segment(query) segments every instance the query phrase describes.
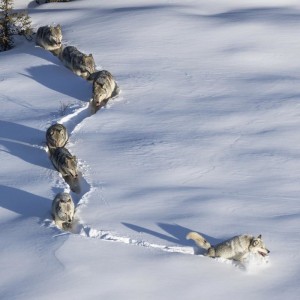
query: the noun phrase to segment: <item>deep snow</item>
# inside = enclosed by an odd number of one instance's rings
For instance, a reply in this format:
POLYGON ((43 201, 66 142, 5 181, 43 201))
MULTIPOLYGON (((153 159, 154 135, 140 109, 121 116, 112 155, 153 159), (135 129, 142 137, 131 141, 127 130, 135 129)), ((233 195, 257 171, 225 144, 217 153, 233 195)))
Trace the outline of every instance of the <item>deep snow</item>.
POLYGON ((300 111, 298 82, 300 77, 299 49, 300 4, 296 1, 175 1, 120 1, 79 0, 68 3, 54 3, 37 6, 34 2, 19 0, 14 7, 19 9, 28 7, 35 27, 53 23, 62 25, 64 42, 94 56, 97 66, 108 70, 116 77, 122 93, 94 115, 90 114, 88 104, 91 94, 91 84, 71 73, 55 56, 31 43, 19 39, 14 50, 0 53, 0 101, 1 106, 0 147, 1 166, 0 231, 1 299, 53 299, 58 296, 79 299, 197 299, 209 296, 213 299, 298 299, 300 274, 299 260, 300 170, 298 133, 300 111), (65 123, 71 136, 67 148, 80 159, 81 194, 71 193, 77 205, 77 216, 81 222, 72 234, 60 232, 50 221, 51 202, 57 192, 70 191, 68 186, 53 168, 45 150, 45 130, 55 122, 65 123), (235 264, 193 255, 193 243, 184 239, 189 230, 200 231, 212 244, 242 233, 261 234, 271 252, 268 264, 251 262, 245 271, 235 264))

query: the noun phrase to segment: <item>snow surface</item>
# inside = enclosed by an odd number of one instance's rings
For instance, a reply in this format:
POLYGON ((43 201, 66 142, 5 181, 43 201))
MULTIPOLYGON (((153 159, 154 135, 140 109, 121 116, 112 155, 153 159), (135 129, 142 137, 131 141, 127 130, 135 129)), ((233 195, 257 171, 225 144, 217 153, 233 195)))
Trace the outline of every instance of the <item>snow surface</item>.
POLYGON ((212 0, 161 1, 155 0, 121 0, 111 1, 79 0, 67 3, 52 3, 38 6, 32 1, 18 0, 14 6, 18 9, 28 8, 34 27, 58 23, 62 25, 64 43, 94 56, 98 69, 107 69, 114 75, 121 89, 121 95, 95 114, 90 114, 88 103, 91 96, 91 83, 79 78, 63 66, 56 56, 19 38, 13 50, 0 53, 0 103, 1 107, 0 142, 1 175, 0 222, 0 299, 136 299, 288 299, 298 299, 300 290, 300 201, 300 147, 299 138, 300 116, 300 35, 300 4, 298 0, 256 1, 212 0), (51 221, 50 211, 52 199, 59 192, 71 190, 51 164, 45 148, 45 130, 55 122, 63 123, 71 134, 67 148, 80 159, 81 193, 71 193, 77 205, 78 224, 72 233, 60 232, 51 221), (194 254, 193 243, 184 238, 190 230, 201 232, 212 244, 238 234, 262 234, 266 245, 271 251, 268 264, 251 259, 246 269, 229 261, 215 260, 194 254))

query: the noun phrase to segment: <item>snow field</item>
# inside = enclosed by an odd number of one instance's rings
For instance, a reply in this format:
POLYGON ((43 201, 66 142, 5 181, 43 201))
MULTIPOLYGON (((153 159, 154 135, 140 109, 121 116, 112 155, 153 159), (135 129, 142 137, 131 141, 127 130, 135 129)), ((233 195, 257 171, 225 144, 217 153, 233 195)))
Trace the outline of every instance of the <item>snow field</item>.
POLYGON ((52 23, 61 23, 66 44, 75 46, 85 53, 93 53, 98 67, 108 69, 116 78, 122 91, 121 97, 94 115, 87 117, 86 106, 91 94, 91 85, 65 69, 53 55, 28 43, 21 43, 11 51, 0 54, 0 99, 3 110, 0 129, 1 163, 1 264, 2 268, 0 297, 4 299, 49 299, 66 296, 82 299, 108 298, 149 299, 197 299, 206 295, 214 298, 297 299, 299 292, 299 241, 297 237, 299 232, 298 95, 298 50, 299 4, 295 1, 247 1, 240 3, 233 1, 124 1, 102 2, 86 0, 36 6, 24 0, 17 4, 17 8, 27 7, 36 27, 52 23), (51 202, 56 193, 69 188, 53 169, 43 148, 45 130, 54 122, 61 119, 72 133, 68 146, 71 152, 79 157, 84 178, 82 193, 74 198, 79 204, 78 215, 83 224, 83 234, 63 234, 48 224, 51 202), (184 236, 190 230, 202 232, 213 244, 240 233, 262 234, 267 246, 271 250, 269 264, 255 267, 255 261, 245 272, 234 265, 202 257, 176 253, 193 246, 184 236), (72 103, 63 118, 60 114, 60 103, 72 103), (142 247, 132 247, 128 244, 136 245, 143 240, 142 247), (175 253, 159 250, 173 249, 175 253))

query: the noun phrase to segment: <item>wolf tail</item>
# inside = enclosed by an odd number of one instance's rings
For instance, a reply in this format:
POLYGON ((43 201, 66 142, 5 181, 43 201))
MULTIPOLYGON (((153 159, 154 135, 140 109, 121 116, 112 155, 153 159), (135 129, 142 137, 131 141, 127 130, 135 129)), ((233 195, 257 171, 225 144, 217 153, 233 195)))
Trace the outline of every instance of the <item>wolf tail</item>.
POLYGON ((198 247, 208 250, 210 247, 211 249, 211 244, 202 236, 199 233, 195 232, 191 232, 187 234, 186 239, 190 239, 194 241, 198 247))

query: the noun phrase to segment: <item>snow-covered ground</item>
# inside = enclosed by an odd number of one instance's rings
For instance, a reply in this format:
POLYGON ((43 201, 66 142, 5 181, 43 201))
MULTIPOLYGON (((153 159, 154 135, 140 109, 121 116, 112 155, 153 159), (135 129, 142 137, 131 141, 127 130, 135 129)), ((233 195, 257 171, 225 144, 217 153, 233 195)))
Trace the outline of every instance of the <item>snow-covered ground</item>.
POLYGON ((0 299, 58 299, 62 297, 73 299, 205 299, 298 299, 300 290, 300 153, 299 129, 300 125, 300 4, 298 0, 257 1, 207 0, 121 0, 111 1, 79 0, 67 3, 54 3, 37 6, 33 1, 19 0, 14 4, 17 9, 28 8, 34 27, 59 23, 62 27, 64 44, 75 46, 84 53, 93 53, 98 69, 107 69, 115 76, 121 89, 121 95, 95 114, 90 114, 88 104, 91 94, 91 84, 66 69, 56 57, 32 43, 19 40, 13 50, 0 53, 0 179, 0 267, 0 299), (82 174, 80 194, 71 193, 77 205, 77 217, 81 222, 73 233, 63 233, 51 223, 50 211, 52 200, 58 192, 69 191, 69 187, 53 168, 45 150, 45 130, 56 121, 68 127, 70 138, 67 148, 78 157, 82 174), (251 261, 244 270, 234 263, 193 255, 193 243, 184 238, 190 230, 201 232, 213 244, 238 234, 261 234, 270 252, 269 263, 251 261))

